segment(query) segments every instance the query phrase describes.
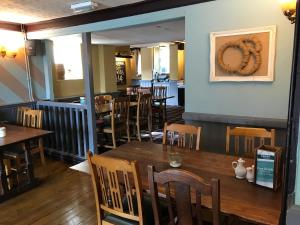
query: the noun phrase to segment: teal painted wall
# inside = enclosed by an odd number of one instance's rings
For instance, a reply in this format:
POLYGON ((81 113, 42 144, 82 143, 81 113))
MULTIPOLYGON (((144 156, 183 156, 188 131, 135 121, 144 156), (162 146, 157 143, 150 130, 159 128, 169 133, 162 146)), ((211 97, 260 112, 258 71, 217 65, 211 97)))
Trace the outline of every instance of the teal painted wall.
POLYGON ((277 0, 230 0, 222 1, 218 1, 192 7, 186 15, 186 106, 186 111, 203 113, 246 116, 285 119, 287 118, 290 77, 291 70, 294 26, 283 16, 277 0), (209 33, 212 32, 265 26, 268 25, 277 25, 275 69, 275 81, 266 83, 258 82, 247 82, 237 83, 231 82, 209 83, 209 58, 210 46, 209 33))
POLYGON ((294 27, 282 14, 278 0, 219 0, 200 4, 168 10, 136 16, 61 29, 28 33, 28 37, 40 39, 61 35, 104 30, 165 20, 180 18, 185 17, 186 51, 186 111, 190 112, 231 115, 248 116, 268 118, 287 119, 289 88, 292 56, 293 38, 293 33, 294 27), (266 26, 269 25, 277 25, 275 72, 275 81, 267 83, 257 82, 249 82, 235 83, 231 82, 213 83, 209 83, 209 46, 210 42, 209 37, 210 32, 266 26))

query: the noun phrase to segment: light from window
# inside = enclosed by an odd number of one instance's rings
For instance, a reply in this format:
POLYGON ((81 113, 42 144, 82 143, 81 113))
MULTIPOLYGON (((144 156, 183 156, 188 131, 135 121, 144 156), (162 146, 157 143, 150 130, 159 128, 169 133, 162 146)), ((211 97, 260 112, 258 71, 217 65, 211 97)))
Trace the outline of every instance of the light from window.
POLYGON ((137 74, 139 77, 142 73, 141 58, 141 53, 139 49, 137 52, 138 56, 137 57, 137 74))
POLYGON ((159 49, 159 72, 162 73, 170 73, 170 49, 168 45, 166 46, 160 46, 159 49))
POLYGON ((54 61, 56 65, 63 65, 64 73, 64 80, 70 80, 83 79, 82 63, 81 50, 81 41, 80 39, 73 36, 63 36, 65 37, 61 37, 53 39, 53 47, 54 61))

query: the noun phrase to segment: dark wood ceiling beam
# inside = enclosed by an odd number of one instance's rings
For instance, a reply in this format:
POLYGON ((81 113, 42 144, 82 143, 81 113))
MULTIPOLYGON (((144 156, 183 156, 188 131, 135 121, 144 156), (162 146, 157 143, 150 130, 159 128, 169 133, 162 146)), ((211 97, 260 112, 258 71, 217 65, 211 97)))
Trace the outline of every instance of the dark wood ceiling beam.
POLYGON ((148 0, 146 1, 138 2, 133 4, 123 5, 116 7, 99 10, 83 14, 80 14, 51 20, 34 23, 26 25, 27 32, 39 31, 40 30, 61 28, 86 24, 108 20, 137 15, 163 10, 185 6, 195 4, 207 2, 216 0, 148 0))
POLYGON ((0 21, 0 29, 12 31, 17 31, 21 32, 21 24, 14 23, 8 22, 0 21))

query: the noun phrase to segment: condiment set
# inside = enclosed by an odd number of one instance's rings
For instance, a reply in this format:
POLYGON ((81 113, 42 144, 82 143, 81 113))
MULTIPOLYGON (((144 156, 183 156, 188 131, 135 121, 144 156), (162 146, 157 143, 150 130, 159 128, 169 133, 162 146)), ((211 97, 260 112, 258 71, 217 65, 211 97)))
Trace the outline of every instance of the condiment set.
POLYGON ((254 165, 253 165, 250 167, 245 168, 244 163, 245 165, 245 160, 244 160, 241 158, 240 157, 237 161, 233 161, 232 164, 233 170, 234 168, 236 178, 238 179, 242 179, 246 178, 248 181, 249 182, 253 182, 254 180, 254 165))

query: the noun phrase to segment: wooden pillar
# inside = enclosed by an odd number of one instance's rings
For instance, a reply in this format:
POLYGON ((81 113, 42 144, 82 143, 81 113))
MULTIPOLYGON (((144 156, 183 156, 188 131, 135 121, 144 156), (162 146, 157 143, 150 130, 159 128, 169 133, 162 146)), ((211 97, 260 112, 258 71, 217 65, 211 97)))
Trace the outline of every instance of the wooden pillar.
POLYGON ((297 176, 297 164, 300 164, 297 161, 297 151, 299 148, 299 130, 300 100, 300 45, 299 41, 300 37, 300 17, 297 15, 300 15, 300 4, 297 0, 297 7, 294 40, 293 58, 291 78, 290 86, 289 103, 289 107, 287 127, 287 140, 286 145, 284 169, 285 173, 284 175, 283 190, 282 202, 281 219, 280 224, 285 224, 290 225, 298 223, 300 218, 300 210, 295 210, 295 206, 289 209, 291 205, 295 204, 295 188, 300 181, 296 179, 296 175, 299 179, 299 173, 297 176))
POLYGON ((45 85, 46 99, 53 100, 54 100, 54 94, 53 83, 53 79, 57 79, 55 78, 53 78, 53 66, 54 62, 53 55, 53 42, 49 40, 44 40, 45 52, 45 53, 43 56, 44 71, 45 79, 45 85))
POLYGON ((89 149, 84 150, 86 151, 89 150, 93 152, 93 153, 97 153, 97 146, 96 125, 95 111, 94 96, 94 91, 93 72, 92 67, 91 46, 91 33, 83 33, 82 36, 82 65, 84 77, 85 93, 87 109, 87 118, 89 138, 89 149))

